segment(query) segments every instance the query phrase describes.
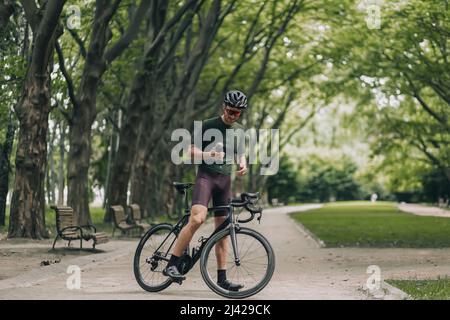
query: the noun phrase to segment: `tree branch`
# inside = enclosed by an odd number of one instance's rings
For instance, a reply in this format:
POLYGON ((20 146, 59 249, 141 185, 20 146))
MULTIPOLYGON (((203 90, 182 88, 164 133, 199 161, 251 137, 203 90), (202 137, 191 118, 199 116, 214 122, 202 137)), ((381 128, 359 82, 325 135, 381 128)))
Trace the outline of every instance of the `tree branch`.
POLYGON ((76 30, 70 29, 68 29, 69 32, 72 37, 78 45, 80 50, 80 52, 83 58, 86 59, 87 52, 83 41, 75 31, 76 30))
POLYGON ((39 75, 45 74, 48 60, 51 55, 48 51, 49 50, 53 51, 53 46, 49 49, 48 44, 55 35, 57 27, 59 21, 59 17, 62 11, 65 1, 57 1, 47 2, 45 6, 44 16, 41 19, 37 28, 34 32, 35 34, 35 41, 32 59, 35 70, 34 71, 39 75))
POLYGON ((58 101, 56 102, 56 106, 53 106, 53 108, 56 107, 61 113, 69 124, 70 126, 72 123, 72 117, 67 110, 66 110, 62 107, 58 101))
POLYGON ((445 119, 441 117, 430 108, 427 103, 423 100, 414 84, 412 80, 407 73, 404 73, 407 80, 408 80, 410 87, 413 92, 413 97, 417 99, 417 100, 428 114, 429 114, 434 118, 446 128, 448 129, 448 125, 446 119, 445 119))
POLYGON ((152 1, 148 1, 142 0, 139 6, 135 11, 132 19, 129 26, 120 39, 108 49, 105 53, 105 62, 110 63, 122 54, 122 53, 136 37, 137 37, 140 25, 144 18, 147 14, 150 7, 152 1))
POLYGON ((192 20, 194 15, 200 8, 204 1, 201 1, 194 7, 191 13, 185 17, 176 31, 173 38, 171 42, 167 53, 164 57, 162 61, 158 63, 157 70, 158 68, 157 74, 157 78, 165 74, 170 66, 169 62, 173 60, 173 56, 176 47, 181 40, 188 27, 192 25, 192 20))
POLYGON ((317 110, 315 107, 306 118, 288 134, 284 140, 280 142, 280 149, 282 149, 290 140, 293 136, 306 126, 309 122, 314 116, 316 114, 317 110))
POLYGON ((181 18, 188 9, 193 5, 199 1, 197 0, 189 0, 185 2, 185 3, 167 23, 165 24, 152 43, 146 50, 144 56, 146 60, 150 59, 153 55, 160 47, 162 45, 167 34, 173 27, 181 18))
POLYGON ((34 0, 21 0, 21 3, 24 10, 25 16, 27 20, 33 31, 34 32, 36 32, 40 22, 38 16, 39 10, 34 0))
MULTIPOLYGON (((66 81, 68 92, 68 93, 70 100, 75 108, 79 107, 78 106, 78 101, 77 101, 73 82, 71 77, 67 71, 62 50, 58 42, 57 41, 55 46, 58 58, 60 70, 62 73, 66 81)), ((72 121, 72 119, 69 120, 72 121)))
POLYGON ((302 2, 295 0, 292 5, 287 11, 285 18, 275 34, 267 39, 265 47, 265 52, 263 60, 259 69, 251 86, 247 92, 247 97, 249 101, 256 91, 256 90, 263 78, 266 71, 268 62, 270 57, 271 51, 278 38, 284 33, 289 23, 293 17, 298 11, 302 2))
POLYGON ((0 3, 0 31, 4 29, 7 25, 9 21, 9 19, 14 13, 14 5, 9 1, 2 1, 2 3, 0 3))

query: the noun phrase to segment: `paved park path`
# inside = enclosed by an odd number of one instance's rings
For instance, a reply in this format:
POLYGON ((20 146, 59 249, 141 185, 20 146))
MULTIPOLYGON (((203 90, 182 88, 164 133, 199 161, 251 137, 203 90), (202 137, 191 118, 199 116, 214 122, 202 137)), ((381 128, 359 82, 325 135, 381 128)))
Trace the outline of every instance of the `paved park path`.
MULTIPOLYGON (((382 279, 395 278, 424 278, 450 274, 450 249, 378 249, 356 248, 324 248, 308 234, 306 230, 292 220, 288 213, 313 209, 320 205, 306 205, 302 206, 282 207, 265 210, 261 225, 254 221, 247 226, 257 229, 269 239, 276 253, 276 269, 271 282, 263 291, 248 299, 340 299, 373 299, 363 289, 369 276, 366 269, 373 264, 379 266, 382 279)), ((138 240, 131 241, 114 241, 107 245, 118 244, 116 249, 91 255, 65 260, 60 263, 38 268, 16 277, 0 281, 0 299, 138 299, 151 300, 194 299, 223 299, 210 291, 201 278, 198 265, 188 274, 188 278, 181 286, 174 284, 160 293, 149 293, 142 290, 135 281, 132 269, 132 260, 138 240), (65 273, 67 266, 75 263, 82 269, 81 290, 67 290, 66 282, 69 275, 65 273)), ((201 234, 208 234, 213 226, 209 222, 199 230, 201 234)), ((313 214, 312 210, 303 214, 313 214)))
POLYGON ((450 211, 442 209, 437 207, 432 207, 418 204, 414 204, 402 203, 398 205, 399 210, 417 215, 426 216, 448 217, 450 218, 450 211))

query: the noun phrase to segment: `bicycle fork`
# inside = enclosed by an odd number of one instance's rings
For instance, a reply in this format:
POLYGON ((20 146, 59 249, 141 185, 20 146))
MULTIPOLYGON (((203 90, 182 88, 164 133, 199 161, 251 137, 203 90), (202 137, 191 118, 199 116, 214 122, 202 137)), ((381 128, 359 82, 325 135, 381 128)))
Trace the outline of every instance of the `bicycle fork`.
POLYGON ((239 228, 233 224, 230 227, 230 235, 231 241, 234 257, 234 259, 236 266, 240 266, 239 249, 237 243, 236 229, 239 228))

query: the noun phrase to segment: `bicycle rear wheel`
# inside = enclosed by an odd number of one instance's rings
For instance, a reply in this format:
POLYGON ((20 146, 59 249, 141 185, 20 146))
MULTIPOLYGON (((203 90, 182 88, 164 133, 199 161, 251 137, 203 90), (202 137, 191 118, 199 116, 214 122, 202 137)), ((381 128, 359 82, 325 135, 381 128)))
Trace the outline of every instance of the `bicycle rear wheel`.
POLYGON ((236 240, 238 255, 240 263, 236 265, 230 234, 230 229, 223 230, 212 237, 207 243, 202 253, 200 267, 202 276, 208 287, 218 294, 228 298, 245 298, 253 295, 261 291, 269 282, 273 274, 275 266, 275 256, 271 246, 264 236, 254 230, 246 228, 239 228, 236 232, 236 240), (222 240, 228 244, 228 249, 225 254, 226 258, 226 269, 227 279, 233 283, 245 286, 238 291, 231 291, 221 288, 217 283, 217 272, 218 266, 214 247, 222 240))
POLYGON ((143 289, 150 292, 155 292, 160 291, 168 287, 172 282, 170 279, 162 274, 162 270, 166 267, 169 258, 170 258, 176 236, 172 231, 172 225, 165 223, 159 224, 148 230, 139 243, 135 253, 133 267, 136 280, 143 289))

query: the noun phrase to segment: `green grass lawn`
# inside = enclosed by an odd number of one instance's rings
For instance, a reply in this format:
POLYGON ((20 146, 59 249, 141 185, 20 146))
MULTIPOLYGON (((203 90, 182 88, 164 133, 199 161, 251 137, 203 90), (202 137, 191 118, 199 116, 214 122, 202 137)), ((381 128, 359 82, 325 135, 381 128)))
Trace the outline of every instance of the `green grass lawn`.
POLYGON ((327 247, 390 247, 433 248, 450 247, 450 218, 417 216, 399 211, 395 203, 387 202, 378 202, 374 203, 361 201, 353 202, 341 202, 326 204, 323 208, 293 214, 294 219, 300 222, 325 243, 327 247))
POLYGON ((413 299, 424 300, 450 300, 450 278, 441 278, 443 279, 431 280, 387 280, 388 283, 400 289, 410 295, 413 299))

